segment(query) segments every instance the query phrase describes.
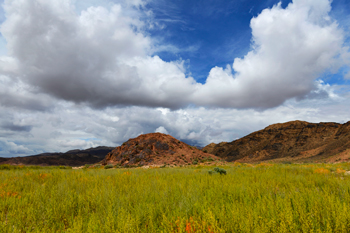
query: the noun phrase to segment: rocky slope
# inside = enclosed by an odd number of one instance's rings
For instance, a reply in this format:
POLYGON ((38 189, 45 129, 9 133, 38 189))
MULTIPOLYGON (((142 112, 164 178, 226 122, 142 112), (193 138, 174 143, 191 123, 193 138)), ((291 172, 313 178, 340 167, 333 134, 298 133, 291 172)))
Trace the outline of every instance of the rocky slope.
POLYGON ((125 166, 161 165, 167 164, 170 165, 176 164, 177 165, 194 164, 207 161, 214 161, 220 159, 215 156, 204 152, 188 145, 180 141, 169 135, 158 133, 151 133, 149 134, 145 134, 129 140, 109 153, 101 163, 104 165, 109 164, 125 166))
POLYGON ((240 139, 228 143, 210 144, 202 149, 209 153, 211 153, 228 161, 249 162, 255 162, 268 160, 281 161, 294 161, 317 162, 337 162, 350 160, 350 121, 344 124, 332 123, 310 123, 302 121, 294 121, 290 122, 271 125, 262 130, 250 134, 240 139))
POLYGON ((40 165, 44 166, 51 165, 79 166, 96 163, 102 160, 114 147, 107 147, 99 146, 101 147, 92 148, 84 150, 73 150, 63 153, 44 153, 42 154, 23 157, 4 158, 0 158, 0 164, 25 165, 40 165))

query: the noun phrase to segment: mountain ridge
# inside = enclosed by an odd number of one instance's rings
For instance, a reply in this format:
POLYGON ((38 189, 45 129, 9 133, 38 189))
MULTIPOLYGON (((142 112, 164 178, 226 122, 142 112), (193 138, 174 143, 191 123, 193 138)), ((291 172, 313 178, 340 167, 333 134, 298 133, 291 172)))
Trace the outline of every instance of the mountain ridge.
POLYGON ((203 148, 203 150, 213 154, 227 161, 247 162, 274 161, 293 161, 297 162, 308 161, 312 162, 317 161, 331 162, 348 161, 350 157, 350 128, 350 121, 343 124, 331 122, 310 123, 305 121, 289 121, 291 122, 279 123, 270 125, 261 130, 252 133, 246 136, 231 142, 224 142, 217 144, 210 144, 203 148))
POLYGON ((38 165, 47 166, 54 165, 77 166, 81 166, 87 164, 91 164, 99 162, 115 147, 97 146, 99 147, 90 148, 83 150, 77 149, 64 152, 43 153, 35 155, 20 157, 12 157, 8 158, 0 157, 0 164, 25 165, 38 165))

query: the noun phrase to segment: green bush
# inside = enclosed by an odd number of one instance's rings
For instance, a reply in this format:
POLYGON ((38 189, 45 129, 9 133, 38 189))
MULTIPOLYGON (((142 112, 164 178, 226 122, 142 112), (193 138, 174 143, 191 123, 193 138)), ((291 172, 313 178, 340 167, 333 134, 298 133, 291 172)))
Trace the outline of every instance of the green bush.
POLYGON ((210 157, 206 158, 204 158, 200 161, 203 163, 206 162, 210 162, 214 161, 214 159, 210 157))
POLYGON ((207 172, 211 175, 215 174, 226 175, 227 173, 225 169, 216 167, 217 168, 215 168, 212 170, 211 170, 207 172))
POLYGON ((113 168, 113 165, 112 164, 108 164, 104 166, 104 169, 109 169, 113 168))
POLYGON ((226 175, 227 173, 225 169, 216 167, 217 168, 213 168, 215 169, 213 170, 221 175, 223 174, 226 175))
POLYGON ((84 169, 86 169, 94 165, 90 164, 85 164, 83 168, 84 169))

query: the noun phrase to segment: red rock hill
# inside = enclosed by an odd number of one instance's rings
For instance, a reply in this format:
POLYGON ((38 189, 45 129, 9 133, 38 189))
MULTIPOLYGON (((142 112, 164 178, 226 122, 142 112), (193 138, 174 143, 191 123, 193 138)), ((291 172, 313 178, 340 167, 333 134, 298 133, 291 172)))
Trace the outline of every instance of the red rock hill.
POLYGON ((210 144, 202 149, 228 161, 251 162, 255 162, 268 160, 281 161, 294 161, 317 162, 337 162, 350 160, 350 122, 344 124, 332 123, 310 123, 302 121, 294 121, 290 122, 271 125, 262 130, 250 134, 240 139, 228 143, 210 144))
POLYGON ((145 134, 129 140, 109 153, 101 163, 104 165, 109 164, 118 164, 122 166, 133 166, 137 165, 141 166, 146 165, 154 165, 175 164, 177 165, 194 164, 207 161, 220 160, 219 158, 211 154, 208 154, 194 147, 192 147, 180 141, 169 135, 158 133, 151 133, 149 134, 145 134))

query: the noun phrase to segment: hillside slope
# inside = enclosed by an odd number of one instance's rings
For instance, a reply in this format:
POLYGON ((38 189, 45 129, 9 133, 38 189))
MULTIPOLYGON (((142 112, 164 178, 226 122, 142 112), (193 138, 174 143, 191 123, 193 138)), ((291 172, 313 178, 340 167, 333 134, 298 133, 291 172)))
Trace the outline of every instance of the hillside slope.
POLYGON ((329 162, 347 161, 350 157, 350 121, 344 124, 332 123, 310 123, 302 121, 294 121, 285 123, 271 125, 262 130, 250 134, 240 139, 228 143, 210 144, 202 149, 228 161, 251 162, 255 162, 268 160, 281 161, 329 162))
POLYGON ((102 160, 114 147, 109 147, 99 146, 101 147, 92 148, 84 150, 73 150, 63 153, 45 153, 36 155, 21 157, 4 158, 0 158, 0 164, 25 165, 54 165, 77 166, 81 166, 87 164, 91 164, 96 163, 102 160))
POLYGON ((136 138, 130 139, 122 145, 116 148, 108 154, 102 162, 103 165, 110 164, 117 164, 123 166, 133 166, 154 165, 175 164, 177 165, 194 164, 205 161, 219 160, 215 155, 205 153, 195 147, 190 146, 180 141, 169 135, 158 133, 142 134, 136 138))

